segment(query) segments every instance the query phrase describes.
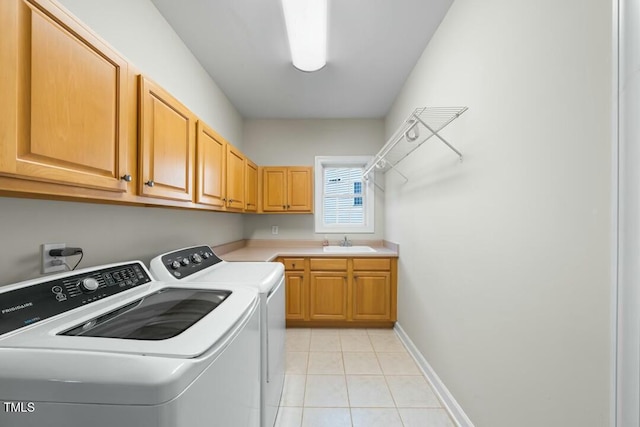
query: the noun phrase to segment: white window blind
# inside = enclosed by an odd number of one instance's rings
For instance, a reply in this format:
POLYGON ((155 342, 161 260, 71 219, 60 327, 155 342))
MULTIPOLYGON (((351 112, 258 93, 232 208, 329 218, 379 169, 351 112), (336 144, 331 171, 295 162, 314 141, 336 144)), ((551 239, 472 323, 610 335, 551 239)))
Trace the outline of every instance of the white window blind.
POLYGON ((362 185, 362 176, 363 168, 359 167, 328 167, 324 169, 324 193, 323 197, 324 215, 323 221, 325 225, 334 225, 338 224, 351 225, 364 225, 364 215, 362 185))

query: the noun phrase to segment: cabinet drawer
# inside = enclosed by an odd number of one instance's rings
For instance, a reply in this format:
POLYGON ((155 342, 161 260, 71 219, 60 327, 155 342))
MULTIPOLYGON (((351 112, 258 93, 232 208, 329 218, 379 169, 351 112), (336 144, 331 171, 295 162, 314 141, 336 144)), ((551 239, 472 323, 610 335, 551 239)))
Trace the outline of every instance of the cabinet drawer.
POLYGON ((391 267, 391 260, 388 258, 353 258, 353 266, 354 270, 359 270, 374 271, 383 270, 388 271, 391 267))
POLYGON ((326 271, 328 270, 347 271, 347 258, 310 258, 310 270, 322 270, 326 271))
POLYGON ((289 271, 292 270, 303 270, 304 268, 304 258, 283 258, 283 263, 285 267, 285 270, 289 271))

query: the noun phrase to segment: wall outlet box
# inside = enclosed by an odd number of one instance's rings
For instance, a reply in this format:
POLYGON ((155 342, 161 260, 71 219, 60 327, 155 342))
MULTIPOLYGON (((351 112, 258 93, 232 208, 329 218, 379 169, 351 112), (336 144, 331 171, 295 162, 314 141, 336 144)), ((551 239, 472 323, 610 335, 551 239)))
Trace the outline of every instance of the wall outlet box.
POLYGON ((51 243, 49 244, 41 244, 41 274, 44 274, 56 272, 67 271, 66 261, 66 257, 53 257, 49 255, 49 251, 53 249, 61 249, 66 248, 66 243, 51 243))
POLYGON ((278 233, 278 226, 276 225, 272 225, 271 228, 271 234, 273 235, 277 235, 278 233))

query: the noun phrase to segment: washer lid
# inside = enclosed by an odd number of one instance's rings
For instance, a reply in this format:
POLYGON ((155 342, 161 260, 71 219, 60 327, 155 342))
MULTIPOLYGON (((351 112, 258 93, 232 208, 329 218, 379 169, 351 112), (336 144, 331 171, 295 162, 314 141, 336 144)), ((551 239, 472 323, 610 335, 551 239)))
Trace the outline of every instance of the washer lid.
POLYGON ((164 288, 108 313, 101 315, 58 335, 113 338, 141 340, 162 340, 174 337, 182 333, 216 308, 230 295, 232 291, 210 289, 205 290, 186 288, 164 288))
POLYGON ((257 294, 254 289, 239 287, 220 287, 223 295, 228 295, 213 309, 208 311, 203 309, 193 310, 194 305, 203 306, 215 305, 212 301, 220 298, 220 293, 211 293, 211 284, 189 283, 189 288, 172 291, 170 287, 156 281, 148 288, 136 292, 132 289, 126 299, 118 299, 117 304, 106 299, 95 304, 94 310, 83 310, 79 313, 71 312, 21 329, 0 338, 0 348, 10 348, 87 351, 181 358, 195 358, 209 351, 257 306, 257 294), (170 333, 149 332, 154 326, 153 320, 145 321, 144 316, 150 314, 154 305, 160 308, 154 318, 170 326, 170 333), (97 331, 96 337, 82 332, 83 327, 86 332, 97 331), (76 335, 63 335, 72 331, 76 331, 76 335), (168 317, 160 314, 163 308, 168 317), (132 327, 128 327, 127 322, 132 322, 132 327), (106 320, 98 323, 98 319, 106 320), (119 321, 120 315, 124 321, 119 321))
POLYGON ((227 262, 223 261, 205 270, 195 273, 186 280, 181 280, 180 282, 194 281, 201 282, 209 282, 214 284, 237 285, 247 286, 258 289, 258 293, 268 293, 277 284, 284 273, 284 267, 281 263, 273 262, 227 262))

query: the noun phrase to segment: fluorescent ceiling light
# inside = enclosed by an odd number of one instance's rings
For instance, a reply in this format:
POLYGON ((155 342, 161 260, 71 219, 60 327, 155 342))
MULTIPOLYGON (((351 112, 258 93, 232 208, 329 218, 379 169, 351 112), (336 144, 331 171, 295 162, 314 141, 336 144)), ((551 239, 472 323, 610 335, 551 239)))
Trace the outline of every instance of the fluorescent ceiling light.
POLYGON ((316 71, 324 67, 326 63, 327 41, 327 0, 282 0, 285 19, 291 53, 293 65, 301 71, 311 72, 316 71))

